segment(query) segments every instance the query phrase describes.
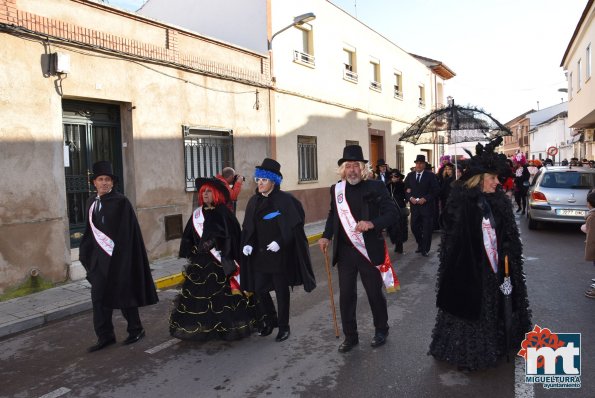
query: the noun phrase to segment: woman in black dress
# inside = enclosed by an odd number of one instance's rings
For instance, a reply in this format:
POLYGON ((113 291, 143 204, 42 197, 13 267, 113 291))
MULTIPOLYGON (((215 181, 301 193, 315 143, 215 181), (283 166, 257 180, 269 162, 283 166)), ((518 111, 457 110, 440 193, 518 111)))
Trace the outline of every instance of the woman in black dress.
POLYGON ((407 202, 405 195, 405 185, 403 181, 404 176, 397 168, 390 171, 387 187, 390 196, 399 209, 399 214, 400 216, 396 222, 387 228, 388 235, 392 243, 395 245, 394 250, 397 253, 403 253, 403 243, 408 240, 408 218, 409 210, 406 206, 407 202))
POLYGON ((495 366, 499 358, 513 349, 518 350, 526 332, 531 331, 531 316, 523 270, 522 247, 510 200, 499 187, 498 175, 508 170, 505 156, 496 154, 493 149, 501 142, 501 138, 485 146, 478 145, 477 154, 471 158, 463 176, 453 184, 442 218, 442 235, 437 286, 437 302, 438 312, 429 353, 437 359, 458 365, 459 369, 474 370, 495 366), (504 296, 500 289, 504 279, 505 257, 508 257, 511 284, 512 316, 507 345, 503 308, 504 296))
POLYGON ((170 335, 182 339, 204 341, 212 339, 235 340, 248 336, 259 327, 256 320, 256 308, 252 298, 247 297, 239 288, 239 269, 236 263, 239 259, 241 230, 238 221, 225 204, 229 198, 229 191, 219 180, 199 178, 195 181, 198 192, 199 207, 195 209, 187 224, 181 241, 179 256, 190 259, 184 271, 184 281, 179 294, 174 301, 174 308, 170 317, 170 335))

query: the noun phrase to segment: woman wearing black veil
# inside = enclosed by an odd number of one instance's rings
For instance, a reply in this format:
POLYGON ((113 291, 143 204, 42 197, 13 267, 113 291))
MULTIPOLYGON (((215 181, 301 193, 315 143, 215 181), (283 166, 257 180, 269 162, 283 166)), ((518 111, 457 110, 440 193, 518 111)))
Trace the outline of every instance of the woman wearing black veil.
POLYGON ((435 358, 456 365, 463 370, 475 370, 495 366, 499 358, 509 353, 511 349, 519 349, 526 332, 531 331, 531 316, 523 270, 522 247, 511 203, 499 186, 498 176, 507 171, 506 156, 496 154, 493 149, 501 143, 501 137, 483 147, 480 143, 476 146, 477 155, 470 159, 462 177, 453 183, 442 217, 442 233, 437 288, 437 303, 438 311, 429 352, 435 358), (500 288, 503 283, 506 256, 508 260, 512 287, 512 316, 510 329, 506 331, 504 317, 504 295, 500 288))
POLYGON ((203 341, 213 339, 236 340, 249 335, 258 328, 255 316, 256 309, 252 298, 248 298, 239 288, 239 269, 236 263, 239 259, 241 230, 237 219, 225 204, 229 198, 229 191, 218 179, 197 178, 196 185, 198 193, 199 207, 195 209, 185 228, 181 242, 179 256, 189 259, 184 272, 184 281, 179 294, 174 301, 174 308, 170 317, 170 335, 181 339, 203 341))

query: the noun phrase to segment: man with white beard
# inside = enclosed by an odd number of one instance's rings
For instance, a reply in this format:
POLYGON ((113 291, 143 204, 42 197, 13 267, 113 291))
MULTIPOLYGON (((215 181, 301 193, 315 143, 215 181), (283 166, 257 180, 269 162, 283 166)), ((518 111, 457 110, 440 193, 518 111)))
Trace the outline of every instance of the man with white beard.
POLYGON ((344 148, 343 156, 338 162, 338 171, 341 181, 330 188, 331 197, 330 208, 324 232, 319 242, 320 249, 325 253, 333 237, 332 255, 332 265, 337 264, 339 277, 341 322, 345 339, 338 349, 342 353, 348 352, 359 343, 356 317, 357 295, 357 276, 359 272, 372 311, 375 331, 371 346, 375 348, 385 344, 389 329, 387 303, 382 287, 389 279, 399 285, 391 265, 382 231, 387 227, 394 224, 399 215, 397 208, 389 196, 386 187, 380 180, 368 180, 367 166, 360 145, 349 145, 344 148))

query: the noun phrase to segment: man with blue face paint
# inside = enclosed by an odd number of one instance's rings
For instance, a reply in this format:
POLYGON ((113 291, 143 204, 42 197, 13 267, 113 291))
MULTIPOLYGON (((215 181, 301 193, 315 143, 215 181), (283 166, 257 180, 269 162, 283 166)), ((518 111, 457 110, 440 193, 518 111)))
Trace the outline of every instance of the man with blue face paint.
POLYGON ((279 327, 276 342, 286 341, 290 334, 289 320, 290 294, 289 286, 303 285, 306 292, 310 292, 316 287, 310 259, 308 242, 304 229, 305 214, 301 203, 290 194, 280 190, 282 178, 279 162, 266 157, 255 171, 256 193, 248 202, 242 229, 242 243, 243 251, 240 280, 242 290, 256 293, 259 300, 259 306, 264 322, 259 334, 264 337, 270 335, 275 327, 279 327), (277 305, 276 310, 269 291, 275 290, 277 305))

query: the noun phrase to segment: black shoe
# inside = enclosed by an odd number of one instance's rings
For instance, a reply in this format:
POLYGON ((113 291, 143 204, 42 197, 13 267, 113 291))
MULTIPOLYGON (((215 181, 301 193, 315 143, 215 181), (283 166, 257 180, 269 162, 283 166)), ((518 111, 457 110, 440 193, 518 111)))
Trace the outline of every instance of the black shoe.
POLYGON ((116 340, 113 336, 111 338, 103 339, 99 339, 97 343, 94 345, 88 348, 89 353, 97 351, 102 349, 110 345, 115 344, 116 340))
POLYGON ((136 334, 129 334, 129 335, 122 344, 127 345, 135 343, 142 339, 145 335, 145 332, 143 328, 141 331, 136 334))
POLYGON ((424 251, 423 252, 422 250, 421 255, 425 257, 429 257, 429 253, 424 251))
POLYGON ((276 342, 281 342, 287 340, 290 335, 290 333, 289 329, 285 330, 282 330, 280 329, 275 339, 276 342))
POLYGON ((386 342, 387 333, 377 332, 376 332, 372 340, 371 345, 371 346, 375 348, 381 346, 385 344, 386 342))
POLYGON ((275 327, 275 326, 267 324, 265 324, 265 325, 259 332, 259 336, 263 337, 267 336, 271 334, 275 327))
POLYGON ((356 339, 352 339, 346 338, 340 345, 338 349, 339 352, 344 353, 345 353, 349 351, 355 347, 359 342, 357 338, 356 339))

